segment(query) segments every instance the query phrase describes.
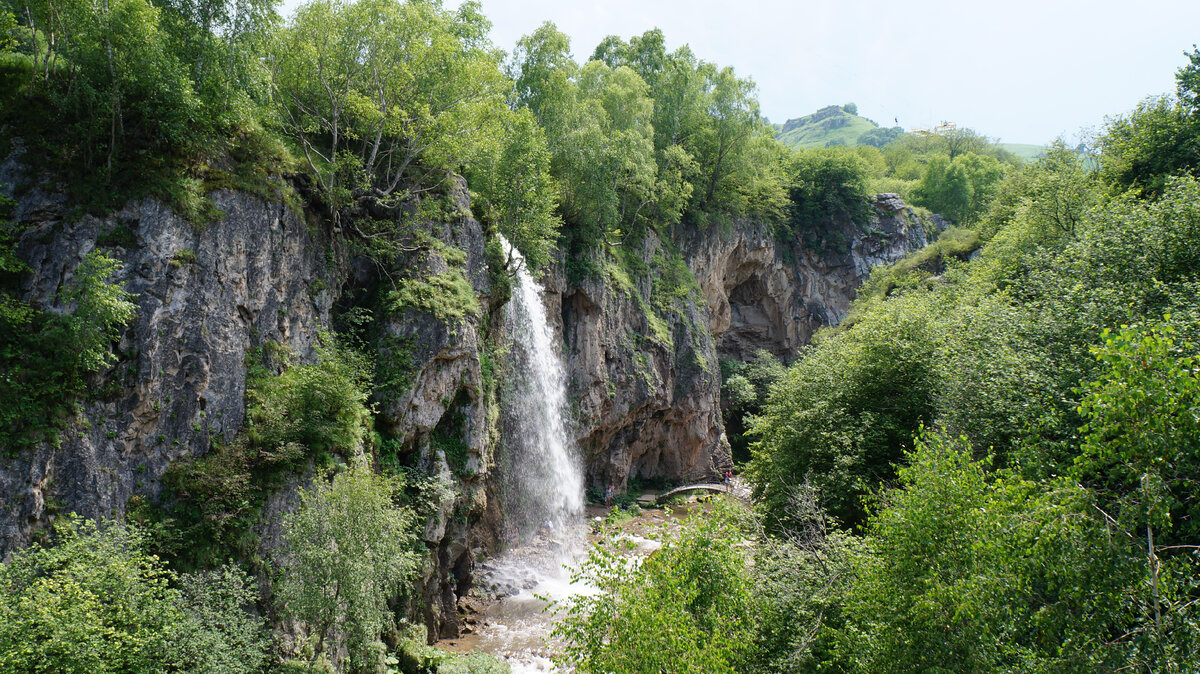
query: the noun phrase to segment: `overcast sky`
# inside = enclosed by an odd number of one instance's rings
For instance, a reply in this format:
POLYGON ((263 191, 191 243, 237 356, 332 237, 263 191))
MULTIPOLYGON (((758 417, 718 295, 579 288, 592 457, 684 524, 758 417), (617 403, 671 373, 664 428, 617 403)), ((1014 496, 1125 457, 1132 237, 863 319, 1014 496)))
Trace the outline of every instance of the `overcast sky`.
MULTIPOLYGON (((586 59, 605 34, 627 37, 655 27, 663 30, 670 50, 686 42, 701 59, 732 67, 757 81, 763 113, 775 123, 808 114, 825 105, 855 102, 861 114, 885 126, 926 127, 946 119, 1009 143, 1044 143, 1061 134, 1072 140, 1086 127, 1099 128, 1105 116, 1124 113, 1146 96, 1174 92, 1174 72, 1186 61, 1182 53, 1200 40, 1200 0, 1011 0, 1007 2, 916 0, 599 0, 587 3, 562 0, 482 0, 483 11, 493 23, 493 42, 510 52, 517 39, 549 19, 571 38, 576 60, 586 59)), ((445 0, 447 7, 457 7, 459 0, 445 0)))

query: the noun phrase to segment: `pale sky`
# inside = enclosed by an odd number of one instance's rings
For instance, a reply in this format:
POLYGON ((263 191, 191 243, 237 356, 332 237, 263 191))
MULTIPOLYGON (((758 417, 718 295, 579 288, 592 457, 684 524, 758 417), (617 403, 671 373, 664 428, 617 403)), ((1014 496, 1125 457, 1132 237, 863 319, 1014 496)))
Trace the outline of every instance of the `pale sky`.
MULTIPOLYGON (((805 115, 826 105, 856 102, 860 114, 884 126, 927 127, 946 119, 1007 143, 1046 143, 1061 134, 1072 140, 1087 128, 1099 129, 1105 116, 1124 113, 1146 96, 1174 92, 1174 71, 1185 63, 1184 51, 1200 40, 1200 0, 1013 0, 1006 2, 959 0, 826 0, 822 1, 612 0, 577 2, 565 0, 482 0, 483 12, 492 22, 494 44, 510 52, 518 39, 549 19, 571 38, 575 59, 584 61, 603 37, 612 33, 627 38, 655 27, 663 29, 669 50, 685 43, 702 59, 728 66, 757 82, 762 111, 774 123, 805 115)), ((447 7, 457 7, 459 0, 444 0, 447 7)))

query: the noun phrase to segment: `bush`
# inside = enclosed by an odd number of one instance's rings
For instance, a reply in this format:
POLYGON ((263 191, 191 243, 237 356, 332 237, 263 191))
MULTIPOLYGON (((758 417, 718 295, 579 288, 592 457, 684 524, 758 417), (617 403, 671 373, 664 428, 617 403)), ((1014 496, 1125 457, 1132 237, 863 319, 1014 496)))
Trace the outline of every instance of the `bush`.
POLYGON ((790 165, 791 185, 788 191, 790 202, 787 228, 794 234, 823 230, 839 221, 863 222, 868 214, 867 191, 868 168, 863 159, 853 152, 834 150, 809 150, 796 153, 790 165))
POLYGON ((767 526, 773 529, 779 525, 779 513, 785 512, 792 485, 808 480, 828 499, 829 513, 848 526, 862 522, 865 515, 862 500, 880 481, 889 480, 919 424, 931 421, 934 410, 935 343, 924 311, 916 299, 903 303, 890 301, 844 332, 838 333, 805 350, 775 387, 761 415, 750 420, 750 432, 755 438, 747 474, 761 503, 767 526))
MULTIPOLYGON (((890 492, 870 528, 872 553, 859 564, 847 605, 847 628, 840 634, 842 670, 914 672, 942 668, 953 662, 957 671, 1113 671, 1123 668, 1157 671, 1169 662, 1187 671, 1191 654, 1158 650, 1144 566, 1131 551, 1127 535, 1114 530, 1087 492, 1069 478, 1032 482, 1010 472, 990 472, 987 461, 972 461, 972 449, 964 442, 928 433, 921 440, 900 473, 900 489, 890 492)), ((1186 626, 1187 614, 1167 615, 1163 622, 1177 626, 1176 643, 1195 643, 1195 626, 1186 626)))
POLYGON ((265 452, 276 457, 283 465, 292 465, 290 446, 299 445, 311 452, 327 452, 349 457, 362 443, 371 419, 367 403, 373 377, 371 363, 362 355, 347 347, 339 345, 329 336, 323 336, 316 348, 317 363, 291 365, 278 375, 272 375, 263 367, 252 367, 247 382, 247 413, 250 442, 265 452))
POLYGON ((160 672, 164 671, 253 672, 265 664, 267 640, 262 620, 247 614, 244 609, 254 599, 249 580, 243 573, 227 568, 206 575, 177 577, 143 549, 143 536, 137 529, 116 523, 102 524, 67 516, 56 528, 57 544, 49 547, 37 544, 13 554, 11 561, 0 566, 0 670, 30 672, 160 672))
POLYGON ((746 557, 734 544, 742 538, 736 511, 720 508, 713 513, 697 515, 689 519, 676 539, 660 536, 664 546, 637 567, 620 554, 618 540, 612 537, 600 540, 572 581, 583 581, 602 590, 598 594, 580 595, 566 601, 566 616, 555 626, 554 635, 566 641, 558 660, 583 672, 626 672, 671 671, 741 672, 750 652, 754 627, 753 601, 746 557))
POLYGON ((60 292, 59 298, 67 310, 61 313, 37 310, 17 298, 18 280, 27 267, 13 254, 11 226, 0 225, 0 368, 5 374, 0 380, 0 398, 6 402, 0 406, 0 446, 11 453, 55 435, 65 424, 75 399, 87 391, 87 376, 115 364, 116 360, 111 347, 137 312, 131 296, 121 285, 107 282, 121 264, 99 250, 89 253, 60 292))

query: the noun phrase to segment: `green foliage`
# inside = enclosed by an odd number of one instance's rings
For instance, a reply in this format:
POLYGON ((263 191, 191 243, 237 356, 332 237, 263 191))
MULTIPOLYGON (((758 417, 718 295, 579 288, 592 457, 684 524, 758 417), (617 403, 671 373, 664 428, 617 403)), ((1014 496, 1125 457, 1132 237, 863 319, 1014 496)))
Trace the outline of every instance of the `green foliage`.
POLYGON ((125 326, 136 315, 136 306, 130 301, 132 297, 119 285, 108 283, 108 279, 121 267, 120 262, 102 253, 92 252, 87 255, 76 270, 74 279, 65 286, 59 298, 68 305, 75 305, 68 325, 70 345, 76 371, 87 372, 110 366, 118 360, 111 350, 112 343, 119 337, 125 326))
MULTIPOLYGON (((878 265, 872 268, 868 279, 859 290, 855 303, 855 310, 860 311, 873 300, 881 300, 898 287, 912 286, 917 282, 943 271, 955 261, 964 261, 983 245, 980 236, 973 230, 951 226, 941 233, 935 241, 889 265, 878 265)), ((853 313, 848 320, 852 323, 856 318, 853 313)))
POLYGON ((698 59, 685 47, 667 54, 662 33, 656 29, 626 41, 611 36, 598 46, 592 60, 580 67, 571 59, 568 38, 548 22, 520 41, 509 69, 516 83, 515 104, 526 106, 545 130, 552 158, 551 170, 559 185, 569 268, 575 277, 599 271, 590 261, 599 245, 639 240, 647 229, 657 229, 683 221, 697 225, 728 222, 738 216, 778 217, 783 203, 782 155, 759 116, 752 82, 698 59))
POLYGON ((143 536, 138 530, 118 524, 103 525, 68 516, 57 525, 57 544, 48 547, 37 544, 17 552, 0 569, 0 670, 30 672, 157 672, 165 671, 254 672, 265 664, 267 639, 262 620, 245 613, 254 596, 246 574, 227 568, 201 576, 176 576, 143 549, 143 536))
POLYGON ((185 266, 195 264, 198 259, 197 254, 190 249, 182 248, 173 254, 170 261, 170 266, 175 269, 179 269, 185 266))
POLYGON ((544 133, 527 107, 508 114, 501 135, 501 142, 489 153, 482 152, 477 160, 470 165, 467 177, 472 190, 472 207, 485 227, 493 227, 521 252, 532 270, 538 270, 549 262, 561 221, 556 209, 558 188, 550 173, 551 156, 544 133))
POLYGON ((752 671, 774 672, 795 671, 815 671, 831 659, 836 645, 835 630, 844 624, 843 607, 855 576, 854 572, 867 548, 867 542, 838 529, 819 506, 820 495, 808 484, 794 485, 783 520, 782 536, 760 537, 756 546, 753 571, 754 593, 759 600, 758 626, 755 637, 752 671))
POLYGON ((479 311, 479 303, 474 291, 462 268, 455 266, 444 272, 399 280, 394 289, 388 292, 385 301, 390 311, 398 311, 409 308, 425 312, 443 321, 450 322, 460 321, 467 317, 477 315, 479 311))
POLYGON ((963 225, 973 223, 984 214, 1005 174, 1005 166, 994 157, 967 152, 959 155, 952 160, 936 155, 930 158, 921 179, 912 192, 914 202, 963 225))
POLYGON ((117 246, 127 248, 134 248, 137 244, 136 236, 127 224, 123 222, 98 236, 96 242, 97 246, 117 246))
POLYGON ((133 160, 138 151, 163 152, 193 139, 191 119, 198 111, 198 101, 184 67, 170 47, 157 9, 141 0, 116 0, 97 7, 81 1, 58 4, 32 0, 20 3, 20 15, 28 31, 13 49, 33 61, 33 77, 24 85, 29 102, 23 109, 49 135, 34 135, 28 140, 45 144, 37 150, 52 153, 61 161, 75 163, 84 171, 95 171, 109 180, 124 162, 133 160))
POLYGON ((257 521, 266 493, 277 485, 282 474, 279 463, 285 465, 298 463, 304 458, 304 448, 294 444, 268 455, 260 455, 240 439, 228 444, 216 445, 202 457, 174 462, 163 476, 164 506, 158 510, 142 500, 130 506, 131 518, 145 520, 156 550, 180 569, 204 569, 254 554, 257 544, 252 528, 257 521))
POLYGON ((461 479, 467 479, 473 476, 473 472, 468 466, 470 448, 465 439, 467 418, 465 409, 471 402, 467 394, 464 390, 459 392, 447 407, 447 410, 430 435, 430 444, 435 451, 440 452, 453 473, 461 479))
POLYGON ((307 452, 293 449, 297 444, 311 452, 331 452, 348 458, 360 448, 371 419, 367 402, 373 376, 372 366, 366 358, 352 349, 338 344, 326 334, 316 346, 317 362, 291 365, 277 376, 260 367, 251 369, 247 383, 247 406, 248 436, 253 444, 285 466, 296 467, 293 459, 305 456, 307 452))
POLYGON ((1091 349, 1102 366, 1098 378, 1084 385, 1080 414, 1087 420, 1083 428, 1084 440, 1077 464, 1079 472, 1121 505, 1121 512, 1141 524, 1170 532, 1180 540, 1194 541, 1200 530, 1200 511, 1193 498, 1200 469, 1200 420, 1195 412, 1200 408, 1200 377, 1196 374, 1200 348, 1190 342, 1176 343, 1172 326, 1123 327, 1116 333, 1106 330, 1101 335, 1102 345, 1091 349))
POLYGON ((870 146, 881 148, 904 135, 904 131, 900 126, 885 128, 881 127, 868 130, 858 137, 857 144, 870 146))
POLYGON ((39 311, 18 298, 16 281, 27 268, 13 253, 12 225, 0 225, 0 344, 0 359, 5 376, 0 379, 0 392, 6 404, 0 407, 0 446, 10 453, 56 435, 72 412, 74 399, 87 392, 87 377, 117 363, 111 348, 137 311, 123 285, 109 283, 108 279, 120 268, 119 262, 99 251, 88 253, 59 293, 65 312, 39 311))
POLYGON ((414 341, 408 338, 400 338, 386 334, 380 335, 375 362, 376 378, 375 393, 385 402, 395 401, 410 388, 414 382, 416 374, 416 365, 413 361, 414 341))
POLYGON ((1174 101, 1167 97, 1151 98, 1141 103, 1128 115, 1110 119, 1099 143, 1102 151, 1101 172, 1104 180, 1119 190, 1134 190, 1144 196, 1156 196, 1162 192, 1170 176, 1196 175, 1200 165, 1200 114, 1197 107, 1197 94, 1200 90, 1200 58, 1196 49, 1186 55, 1190 62, 1176 72, 1178 100, 1174 101))
POLYGON ((790 207, 788 217, 788 228, 792 234, 809 238, 821 238, 825 231, 842 222, 864 222, 868 213, 866 188, 867 168, 860 156, 851 152, 836 150, 809 150, 794 154, 790 164, 791 180, 789 191, 790 207))
POLYGON ((636 566, 621 554, 619 540, 610 536, 599 541, 574 577, 600 589, 601 593, 575 596, 567 601, 565 617, 555 625, 554 635, 566 641, 560 660, 582 672, 696 671, 717 672, 743 671, 754 631, 752 588, 743 551, 734 546, 741 534, 735 511, 721 510, 689 519, 676 539, 663 538, 663 547, 636 566))
POLYGON ((926 316, 910 303, 889 302, 851 327, 807 349, 775 387, 761 415, 750 420, 753 457, 746 468, 769 528, 777 528, 791 493, 791 486, 807 480, 827 498, 828 512, 841 522, 852 525, 862 522, 865 513, 861 500, 879 481, 890 479, 917 427, 932 420, 935 345, 926 316))
MULTIPOLYGON (((949 229, 935 245, 871 276, 844 327, 824 334, 790 369, 753 425, 759 436, 747 474, 763 502, 769 533, 797 540, 787 511, 798 484, 816 491, 838 519, 847 519, 847 494, 878 494, 873 516, 860 531, 862 548, 847 557, 825 557, 820 569, 836 568, 840 582, 832 582, 773 539, 762 546, 780 565, 762 564, 763 574, 782 574, 799 588, 788 600, 804 638, 790 643, 778 627, 763 630, 756 660, 764 668, 851 671, 1186 671, 1194 667, 1197 638, 1195 536, 1196 413, 1200 388, 1196 374, 1200 223, 1200 188, 1194 178, 1159 175, 1154 188, 1105 198, 1076 151, 1055 143, 1037 163, 1009 170, 975 229, 949 229), (860 444, 876 425, 898 431, 871 444, 881 461, 867 470, 860 444), (896 352, 871 351, 872 375, 858 378, 863 344, 902 345, 896 352), (903 447, 919 421, 935 424, 909 453, 903 447), (904 400, 887 399, 910 384, 904 400)), ((968 169, 977 138, 903 139, 881 153, 896 180, 929 180, 922 170, 968 169)), ((764 626, 778 625, 782 609, 766 605, 764 626)), ((729 376, 742 401, 751 399, 748 383, 729 376)))
POLYGON ((374 672, 384 661, 385 649, 379 635, 393 625, 393 615, 387 604, 417 569, 418 559, 409 546, 415 538, 413 512, 394 503, 402 484, 398 479, 375 475, 364 465, 356 464, 326 480, 318 479, 312 488, 301 492, 299 509, 283 519, 284 552, 280 560, 285 569, 276 586, 283 614, 304 623, 310 632, 313 663, 322 656, 338 664, 340 648, 346 648, 345 671, 374 672))
POLYGON ((871 526, 872 555, 864 560, 846 606, 848 624, 840 636, 843 657, 857 670, 926 671, 951 665, 950 671, 1054 671, 1109 670, 1141 660, 1144 634, 1137 628, 1139 605, 1147 597, 1139 567, 1129 556, 1126 542, 1111 530, 1086 491, 1066 479, 1033 482, 1009 473, 990 474, 986 462, 972 461, 970 448, 961 442, 926 434, 900 473, 900 489, 891 493, 871 526))
POLYGON ((722 361, 720 365, 722 380, 721 396, 723 420, 735 461, 742 462, 749 459, 749 439, 745 435, 749 419, 761 413, 769 398, 771 388, 785 375, 785 368, 778 358, 764 350, 759 350, 749 362, 722 361))
POLYGON ((227 561, 245 559, 256 555, 258 542, 253 530, 267 496, 295 473, 335 455, 348 459, 361 453, 371 422, 371 409, 367 406, 373 370, 363 356, 325 336, 316 347, 318 362, 290 364, 290 355, 277 346, 266 355, 257 350, 248 354, 246 434, 228 443, 217 443, 203 456, 175 461, 163 476, 164 492, 160 508, 147 503, 131 510, 151 524, 155 547, 180 567, 206 569, 227 561), (286 369, 276 376, 267 366, 271 360, 280 359, 286 369))
POLYGON ((1046 228, 1050 228, 1071 236, 1085 216, 1086 210, 1094 204, 1095 196, 1091 180, 1079 154, 1058 140, 1047 148, 1042 158, 1027 170, 1021 196, 1026 217, 1046 228))
POLYGON ((336 222, 362 199, 394 207, 415 194, 442 186, 451 172, 472 159, 503 109, 504 79, 499 70, 497 56, 485 39, 489 26, 474 2, 452 11, 442 9, 439 4, 393 0, 363 0, 348 3, 316 0, 303 4, 274 40, 271 61, 281 121, 288 134, 298 142, 309 172, 336 222))
POLYGON ((170 49, 187 69, 205 114, 198 122, 216 131, 253 124, 270 98, 270 73, 258 57, 267 49, 278 20, 276 0, 203 0, 195 3, 178 0, 162 0, 156 3, 161 10, 161 25, 169 36, 170 49))

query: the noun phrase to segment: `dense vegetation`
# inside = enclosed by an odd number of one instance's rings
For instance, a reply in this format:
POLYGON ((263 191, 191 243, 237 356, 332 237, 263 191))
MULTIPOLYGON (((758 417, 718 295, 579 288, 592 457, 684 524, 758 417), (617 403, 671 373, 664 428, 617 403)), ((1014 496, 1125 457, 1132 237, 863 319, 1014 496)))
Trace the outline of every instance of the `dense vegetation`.
MULTIPOLYGON (((492 45, 478 3, 447 10, 436 1, 310 0, 284 21, 272 1, 6 0, 0 7, 0 120, 5 154, 18 150, 39 176, 66 186, 79 207, 103 213, 139 196, 156 196, 200 228, 222 215, 208 195, 230 187, 305 208, 343 246, 375 262, 391 285, 377 289, 374 310, 419 311, 452 324, 481 311, 463 270, 466 259, 415 224, 456 215, 459 176, 485 229, 493 279, 506 278, 501 234, 538 270, 562 250, 569 276, 603 275, 624 293, 646 285, 647 338, 668 347, 674 338, 662 319, 699 291, 669 239, 649 268, 626 245, 671 228, 725 227, 750 217, 817 251, 845 253, 829 225, 865 219, 870 192, 893 191, 958 225, 916 257, 874 271, 844 326, 823 335, 788 369, 769 356, 722 366, 728 427, 763 507, 754 522, 724 512, 695 524, 635 570, 602 546, 581 573, 611 592, 580 599, 562 625, 566 658, 584 671, 995 670, 1196 669, 1197 437, 1200 259, 1200 51, 1179 71, 1177 96, 1151 100, 1108 125, 1097 172, 1061 144, 1027 166, 971 130, 916 136, 869 132, 862 146, 789 151, 760 116, 752 81, 681 48, 667 52, 661 31, 604 40, 583 65, 572 60, 567 36, 545 23, 506 55, 492 45), (397 250, 438 253, 448 271, 423 278, 393 267, 397 250)), ((410 660, 416 669, 493 668, 489 661, 442 662, 398 616, 397 601, 426 551, 416 538, 423 517, 441 506, 446 486, 416 475, 405 483, 388 438, 375 431, 372 395, 407 382, 404 343, 383 345, 395 362, 369 363, 355 348, 379 334, 323 339, 308 363, 268 344, 250 355, 245 432, 168 471, 162 504, 130 502, 130 523, 90 523, 67 517, 45 539, 0 565, 0 671, 256 671, 273 665, 265 618, 295 627, 294 667, 374 672, 410 660), (288 481, 311 482, 281 525, 276 558, 256 559, 261 510, 288 481)), ((55 440, 118 357, 112 350, 137 308, 116 277, 119 261, 90 252, 46 305, 23 299, 17 243, 28 234, 0 212, 0 446, 13 455, 55 440)))
POLYGON ((747 585, 759 588, 751 603, 728 613, 724 631, 742 636, 734 643, 701 639, 718 671, 1191 671, 1199 664, 1197 481, 1199 473, 1200 241, 1200 158, 1175 152, 1196 142, 1198 51, 1178 74, 1178 97, 1148 102, 1108 125, 1099 171, 1088 171, 1079 155, 1058 146, 1035 164, 1007 169, 989 206, 963 230, 982 248, 971 262, 947 255, 932 269, 928 252, 873 272, 847 323, 823 333, 775 383, 765 404, 758 402, 761 362, 726 368, 726 390, 734 404, 760 410, 747 419, 753 440, 747 474, 759 498, 756 524, 730 518, 695 526, 667 547, 671 554, 625 574, 590 568, 590 579, 612 580, 612 598, 591 601, 591 623, 573 615, 561 630, 574 644, 567 654, 590 671, 635 671, 669 648, 680 623, 703 625, 709 607, 693 593, 711 578, 730 599, 747 585), (753 541, 755 564, 729 563, 729 537, 753 541), (637 601, 653 591, 660 608, 637 601), (709 539, 716 526, 728 527, 716 542, 709 539))

